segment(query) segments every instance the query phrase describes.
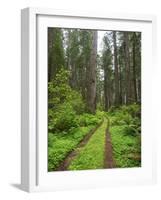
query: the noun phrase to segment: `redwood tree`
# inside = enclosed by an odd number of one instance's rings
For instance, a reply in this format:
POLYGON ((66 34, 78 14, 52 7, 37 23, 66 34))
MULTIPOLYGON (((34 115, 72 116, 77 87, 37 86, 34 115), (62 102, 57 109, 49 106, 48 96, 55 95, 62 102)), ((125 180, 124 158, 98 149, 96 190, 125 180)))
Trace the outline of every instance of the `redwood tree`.
POLYGON ((89 65, 87 67, 87 74, 86 76, 87 80, 87 108, 88 112, 93 113, 95 113, 96 107, 96 73, 97 57, 97 31, 92 31, 91 36, 92 36, 91 45, 91 49, 89 61, 89 65))

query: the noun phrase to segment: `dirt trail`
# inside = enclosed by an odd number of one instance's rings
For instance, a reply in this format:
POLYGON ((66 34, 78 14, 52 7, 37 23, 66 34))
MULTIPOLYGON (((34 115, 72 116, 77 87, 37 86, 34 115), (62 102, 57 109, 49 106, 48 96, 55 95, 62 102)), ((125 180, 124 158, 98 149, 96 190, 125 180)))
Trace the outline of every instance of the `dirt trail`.
MULTIPOLYGON (((89 133, 84 137, 73 151, 69 153, 63 162, 61 163, 60 164, 58 168, 53 171, 63 171, 67 170, 72 160, 77 156, 79 152, 79 148, 82 147, 83 147, 87 144, 91 137, 102 124, 103 124, 104 120, 102 120, 96 127, 89 131, 89 133)), ((111 140, 111 136, 109 130, 109 121, 108 119, 107 127, 105 133, 106 134, 105 141, 105 153, 104 164, 104 168, 115 168, 115 162, 113 158, 113 152, 111 140)))
POLYGON ((71 162, 76 156, 78 153, 78 148, 83 147, 85 146, 91 137, 95 132, 102 124, 104 120, 102 120, 97 126, 89 131, 89 132, 80 142, 76 148, 76 149, 69 153, 65 159, 59 166, 56 170, 53 171, 63 171, 67 170, 67 169, 71 162))
POLYGON ((116 164, 115 166, 115 162, 113 158, 113 152, 111 140, 111 136, 109 130, 109 121, 108 119, 108 123, 106 131, 105 146, 105 154, 104 167, 107 168, 115 168, 116 164))

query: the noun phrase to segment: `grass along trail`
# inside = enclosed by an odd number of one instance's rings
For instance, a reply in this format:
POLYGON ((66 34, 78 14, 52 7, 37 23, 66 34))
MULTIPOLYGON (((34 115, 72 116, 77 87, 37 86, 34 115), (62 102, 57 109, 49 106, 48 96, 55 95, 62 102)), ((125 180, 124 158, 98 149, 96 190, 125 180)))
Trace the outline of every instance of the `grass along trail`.
POLYGON ((105 117, 104 120, 102 124, 95 132, 90 139, 86 145, 86 146, 78 148, 76 151, 77 151, 77 156, 72 160, 70 166, 69 164, 68 170, 76 170, 95 169, 100 169, 104 168, 105 147, 105 142, 106 134, 105 136, 107 125, 107 120, 105 117))
POLYGON ((62 163, 61 161, 61 163, 57 169, 54 170, 58 171, 64 171, 68 169, 68 167, 73 159, 76 157, 79 152, 79 149, 84 147, 87 143, 91 137, 100 126, 102 125, 103 121, 103 119, 95 128, 91 129, 87 135, 83 138, 77 146, 76 149, 69 153, 68 155, 62 163))

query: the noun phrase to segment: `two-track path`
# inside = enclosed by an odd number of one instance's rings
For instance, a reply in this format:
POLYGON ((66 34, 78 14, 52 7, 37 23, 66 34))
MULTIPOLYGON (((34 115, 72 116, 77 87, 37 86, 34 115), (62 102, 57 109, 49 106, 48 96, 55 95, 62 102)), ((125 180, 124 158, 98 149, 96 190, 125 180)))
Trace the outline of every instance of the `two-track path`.
MULTIPOLYGON (((104 163, 102 167, 103 168, 113 168, 115 167, 115 163, 113 158, 112 147, 111 139, 109 129, 109 121, 108 119, 104 118, 100 124, 99 124, 86 135, 83 139, 78 145, 76 149, 69 153, 68 155, 62 163, 60 163, 59 167, 55 170, 58 171, 63 171, 68 170, 68 168, 73 160, 76 159, 76 158, 80 152, 80 147, 81 149, 81 151, 85 151, 86 149, 85 147, 87 146, 88 142, 92 141, 97 134, 97 138, 98 136, 98 134, 105 134, 104 137, 104 149, 101 150, 104 152, 104 163), (99 133, 99 130, 101 130, 101 133, 99 133)), ((95 145, 97 146, 97 141, 95 145)), ((95 154, 98 152, 94 152, 95 154)), ((83 152, 85 153, 87 152, 83 152)), ((93 156, 95 156, 94 154, 93 156)))

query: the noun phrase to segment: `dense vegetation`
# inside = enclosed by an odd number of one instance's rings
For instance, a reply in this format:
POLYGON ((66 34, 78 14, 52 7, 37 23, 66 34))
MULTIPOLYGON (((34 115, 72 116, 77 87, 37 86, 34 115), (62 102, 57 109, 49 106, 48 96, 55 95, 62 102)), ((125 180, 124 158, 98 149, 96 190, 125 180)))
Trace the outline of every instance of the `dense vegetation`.
POLYGON ((141 164, 141 129, 140 110, 140 106, 135 104, 128 106, 122 106, 121 108, 114 111, 108 113, 108 115, 110 119, 110 130, 112 141, 114 158, 116 163, 116 167, 127 167, 140 166, 141 164))
POLYGON ((116 167, 132 167, 141 165, 141 79, 141 34, 137 32, 103 31, 72 29, 48 28, 48 171, 56 170, 64 160, 73 150, 77 149, 78 153, 68 168, 68 170, 83 169, 92 169, 103 168, 104 166, 105 131, 107 127, 107 118, 110 122, 110 128, 111 140, 113 147, 113 155, 116 163, 116 167), (103 124, 99 127, 91 137, 86 145, 81 148, 77 148, 78 145, 88 133, 98 125, 103 120, 103 124))

